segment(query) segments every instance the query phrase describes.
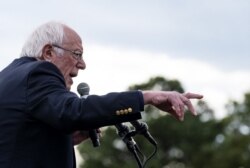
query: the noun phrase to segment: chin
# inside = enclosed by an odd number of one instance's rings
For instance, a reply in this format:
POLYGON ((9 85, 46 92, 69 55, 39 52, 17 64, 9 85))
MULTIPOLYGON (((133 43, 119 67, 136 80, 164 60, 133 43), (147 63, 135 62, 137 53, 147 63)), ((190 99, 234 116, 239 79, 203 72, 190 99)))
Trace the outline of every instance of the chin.
POLYGON ((71 85, 66 84, 67 91, 68 90, 72 89, 71 88, 71 85))
POLYGON ((73 81, 72 80, 68 80, 70 81, 66 82, 66 87, 69 91, 70 90, 72 85, 73 85, 73 81))

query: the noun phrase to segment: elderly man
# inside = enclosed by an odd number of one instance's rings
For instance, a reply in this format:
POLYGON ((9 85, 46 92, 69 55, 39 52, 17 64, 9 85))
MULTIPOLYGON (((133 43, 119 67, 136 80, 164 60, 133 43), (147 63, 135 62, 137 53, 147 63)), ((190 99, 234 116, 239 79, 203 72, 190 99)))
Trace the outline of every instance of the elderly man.
MULTIPOLYGON (((85 99, 81 99, 74 93, 69 91, 73 83, 72 78, 77 76, 79 70, 83 70, 86 66, 82 56, 83 52, 82 41, 78 34, 71 28, 63 24, 55 22, 49 22, 37 28, 28 39, 22 50, 20 58, 16 59, 4 69, 0 73, 0 168, 75 168, 75 161, 72 134, 80 130, 87 130, 139 119, 146 104, 153 105, 162 110, 170 113, 178 119, 183 121, 185 105, 195 115, 195 111, 189 99, 201 99, 202 95, 190 93, 182 94, 175 92, 149 91, 135 91, 116 93, 112 93, 102 96, 90 95, 85 99), (122 115, 118 112, 121 110, 127 111, 122 115)), ((84 135, 76 134, 81 141, 89 137, 84 135)))

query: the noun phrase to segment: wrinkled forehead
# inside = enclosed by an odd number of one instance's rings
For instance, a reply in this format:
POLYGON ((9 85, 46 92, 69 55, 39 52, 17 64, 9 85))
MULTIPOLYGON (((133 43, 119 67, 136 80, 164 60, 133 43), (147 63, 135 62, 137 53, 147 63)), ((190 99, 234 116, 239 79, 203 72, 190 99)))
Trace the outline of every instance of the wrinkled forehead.
POLYGON ((82 50, 83 50, 81 37, 72 29, 67 26, 64 26, 64 31, 63 44, 70 46, 72 46, 72 45, 82 50))

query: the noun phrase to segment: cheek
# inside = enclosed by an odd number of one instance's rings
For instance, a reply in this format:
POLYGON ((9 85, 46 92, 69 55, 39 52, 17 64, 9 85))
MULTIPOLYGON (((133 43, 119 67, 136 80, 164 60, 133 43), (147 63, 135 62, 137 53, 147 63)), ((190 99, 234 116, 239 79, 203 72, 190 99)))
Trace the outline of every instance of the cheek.
POLYGON ((58 61, 57 65, 60 70, 64 76, 65 78, 66 76, 64 75, 69 75, 69 74, 74 67, 76 66, 74 60, 72 60, 68 58, 69 59, 62 59, 59 61, 58 61))

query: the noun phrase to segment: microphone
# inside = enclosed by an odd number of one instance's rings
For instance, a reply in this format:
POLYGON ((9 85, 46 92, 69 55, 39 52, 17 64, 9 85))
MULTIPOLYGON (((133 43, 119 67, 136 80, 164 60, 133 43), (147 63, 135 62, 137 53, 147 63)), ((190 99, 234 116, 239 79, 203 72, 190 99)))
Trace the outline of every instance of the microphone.
POLYGON ((148 127, 146 123, 137 121, 137 120, 129 122, 135 127, 136 132, 140 134, 145 136, 148 141, 154 145, 157 145, 156 141, 154 139, 151 135, 148 130, 148 127))
POLYGON ((121 123, 117 124, 114 126, 116 127, 118 132, 117 132, 120 137, 123 138, 129 133, 129 129, 128 126, 125 125, 121 123))
POLYGON ((88 84, 86 83, 82 83, 84 82, 80 83, 77 87, 77 91, 80 95, 82 99, 83 97, 85 100, 88 96, 90 91, 90 88, 88 84))
POLYGON ((123 141, 127 146, 129 150, 130 151, 134 153, 135 153, 138 148, 137 144, 136 143, 132 137, 133 136, 129 136, 130 131, 128 126, 125 125, 121 123, 117 124, 115 126, 117 129, 117 134, 121 137, 123 141))
MULTIPOLYGON (((80 83, 77 87, 77 92, 80 94, 81 98, 87 99, 86 98, 88 97, 90 89, 89 85, 86 83, 80 83)), ((95 129, 91 129, 93 130, 89 130, 89 136, 91 140, 94 147, 96 147, 100 146, 100 142, 98 134, 98 131, 95 129)))

